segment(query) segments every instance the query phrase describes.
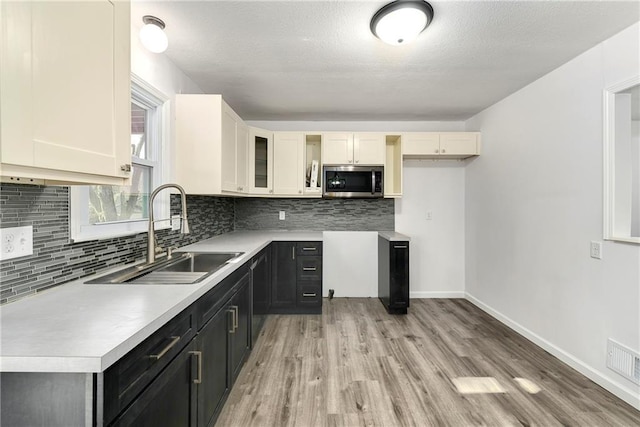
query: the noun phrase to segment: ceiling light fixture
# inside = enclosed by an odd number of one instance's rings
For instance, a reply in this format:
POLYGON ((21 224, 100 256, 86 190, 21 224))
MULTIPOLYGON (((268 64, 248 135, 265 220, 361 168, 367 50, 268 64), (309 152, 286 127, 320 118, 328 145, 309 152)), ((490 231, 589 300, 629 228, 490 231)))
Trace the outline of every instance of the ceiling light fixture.
POLYGON ((425 1, 419 0, 398 0, 386 5, 376 12, 371 21, 370 28, 373 34, 386 43, 393 45, 403 45, 408 43, 414 39, 430 24, 433 19, 433 9, 431 5, 425 1))
POLYGON ((164 22, 158 18, 150 15, 145 15, 142 19, 145 24, 141 29, 139 35, 141 41, 144 47, 150 51, 156 53, 162 53, 168 48, 168 40, 167 36, 163 30, 165 26, 164 22))

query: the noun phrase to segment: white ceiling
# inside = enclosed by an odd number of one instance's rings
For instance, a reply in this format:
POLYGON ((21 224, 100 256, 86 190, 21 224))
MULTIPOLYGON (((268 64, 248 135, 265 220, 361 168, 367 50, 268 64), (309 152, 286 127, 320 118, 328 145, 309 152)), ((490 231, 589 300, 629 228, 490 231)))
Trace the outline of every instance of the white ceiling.
POLYGON ((640 19, 640 2, 554 1, 431 1, 434 11, 434 23, 411 44, 397 47, 386 45, 372 35, 369 29, 370 18, 386 1, 132 1, 132 19, 135 25, 142 25, 141 18, 147 13, 165 20, 169 44, 166 55, 207 93, 221 93, 234 110, 247 120, 464 120, 514 92, 640 19))

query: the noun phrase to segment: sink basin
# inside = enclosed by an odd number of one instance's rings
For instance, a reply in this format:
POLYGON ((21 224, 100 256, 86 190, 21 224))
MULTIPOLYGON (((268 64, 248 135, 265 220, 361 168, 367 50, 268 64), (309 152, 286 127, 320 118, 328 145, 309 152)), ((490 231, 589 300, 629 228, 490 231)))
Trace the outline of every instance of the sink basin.
POLYGON ((187 284, 198 283, 244 253, 242 252, 208 253, 185 252, 176 254, 172 258, 160 260, 150 265, 146 264, 130 267, 86 282, 86 284, 187 284))

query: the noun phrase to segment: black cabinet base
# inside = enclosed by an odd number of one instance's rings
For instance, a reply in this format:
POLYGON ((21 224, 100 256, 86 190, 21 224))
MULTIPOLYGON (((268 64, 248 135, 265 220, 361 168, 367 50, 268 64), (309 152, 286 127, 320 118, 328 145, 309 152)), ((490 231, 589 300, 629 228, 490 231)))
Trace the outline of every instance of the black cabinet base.
POLYGON ((387 306, 382 298, 379 298, 379 299, 389 314, 397 314, 399 315, 408 313, 408 309, 405 305, 405 307, 395 307, 387 306))

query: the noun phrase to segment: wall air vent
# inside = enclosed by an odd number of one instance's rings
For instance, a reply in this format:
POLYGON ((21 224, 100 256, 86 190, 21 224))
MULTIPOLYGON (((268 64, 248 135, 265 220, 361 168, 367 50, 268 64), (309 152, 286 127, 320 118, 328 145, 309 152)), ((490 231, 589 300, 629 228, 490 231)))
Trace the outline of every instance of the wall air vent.
POLYGON ((640 354, 608 338, 607 345, 607 367, 623 376, 636 384, 640 385, 640 354))

